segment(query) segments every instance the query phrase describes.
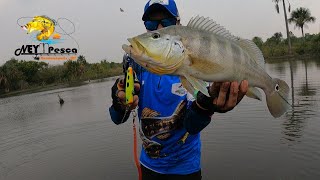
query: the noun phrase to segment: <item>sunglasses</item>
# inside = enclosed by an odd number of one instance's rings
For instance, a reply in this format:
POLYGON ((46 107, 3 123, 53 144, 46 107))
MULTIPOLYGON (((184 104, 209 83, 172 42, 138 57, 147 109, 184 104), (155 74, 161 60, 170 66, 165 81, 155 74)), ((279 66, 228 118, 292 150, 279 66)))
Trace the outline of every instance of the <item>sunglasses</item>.
POLYGON ((176 25, 177 21, 177 19, 175 18, 165 18, 167 19, 157 20, 144 21, 144 24, 147 30, 152 31, 157 30, 160 23, 163 27, 167 27, 172 25, 176 25))

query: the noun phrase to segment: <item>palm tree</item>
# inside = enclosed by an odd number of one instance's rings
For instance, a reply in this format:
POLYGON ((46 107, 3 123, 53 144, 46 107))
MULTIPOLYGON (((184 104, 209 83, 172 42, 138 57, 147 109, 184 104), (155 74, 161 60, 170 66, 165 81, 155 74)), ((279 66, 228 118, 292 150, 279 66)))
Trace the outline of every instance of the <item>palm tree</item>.
POLYGON ((302 37, 304 37, 304 26, 306 26, 306 23, 310 23, 310 22, 314 23, 316 19, 316 18, 311 16, 310 10, 307 8, 299 7, 301 8, 298 8, 291 13, 291 18, 289 20, 290 25, 292 23, 296 24, 295 25, 295 27, 299 27, 301 29, 302 33, 302 37))
MULTIPOLYGON (((291 53, 291 42, 289 33, 289 29, 287 16, 286 7, 285 0, 272 0, 275 2, 275 6, 278 14, 279 12, 280 14, 279 6, 279 2, 282 1, 283 3, 284 12, 285 20, 287 34, 288 44, 288 50, 290 55, 291 53)), ((291 8, 290 3, 289 2, 289 7, 288 9, 290 13, 291 8)))

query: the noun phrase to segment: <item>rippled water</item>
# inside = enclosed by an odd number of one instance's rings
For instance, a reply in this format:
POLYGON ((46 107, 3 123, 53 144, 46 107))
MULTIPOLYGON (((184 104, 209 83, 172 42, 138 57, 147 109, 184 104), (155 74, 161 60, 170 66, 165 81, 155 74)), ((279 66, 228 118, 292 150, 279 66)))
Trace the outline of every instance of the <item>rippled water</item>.
MULTIPOLYGON (((134 166, 132 152, 132 123, 126 123, 118 127, 112 123, 107 109, 110 105, 110 88, 114 83, 111 81, 83 86, 0 99, 0 179, 11 180, 29 179, 33 180, 54 179, 75 179, 79 180, 96 179, 136 179, 136 170, 134 166), (57 94, 61 95, 65 101, 63 106, 59 106, 57 94)), ((291 88, 290 101, 294 106, 287 114, 275 120, 268 112, 265 101, 261 102, 246 98, 231 112, 224 114, 217 114, 213 116, 213 121, 202 133, 202 153, 203 179, 319 179, 320 175, 320 69, 320 60, 307 60, 287 61, 283 60, 277 63, 267 64, 267 72, 274 77, 279 77, 287 82, 291 88)))

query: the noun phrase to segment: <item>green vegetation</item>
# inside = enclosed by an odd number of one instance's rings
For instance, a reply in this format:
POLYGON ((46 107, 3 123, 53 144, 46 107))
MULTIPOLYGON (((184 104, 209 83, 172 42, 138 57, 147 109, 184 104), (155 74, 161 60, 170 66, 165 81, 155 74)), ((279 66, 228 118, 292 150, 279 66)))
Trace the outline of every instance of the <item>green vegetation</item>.
POLYGON ((87 62, 84 56, 79 56, 76 61, 67 61, 62 65, 51 66, 44 62, 19 60, 13 59, 7 61, 4 65, 0 66, 0 95, 11 93, 14 91, 18 91, 32 89, 36 89, 48 87, 57 86, 61 87, 61 85, 79 84, 84 81, 88 80, 99 79, 118 75, 122 74, 122 64, 120 63, 109 62, 104 60, 99 63, 95 63, 91 64, 87 62))
MULTIPOLYGON (((261 49, 263 53, 265 58, 270 58, 281 57, 290 55, 287 51, 287 39, 284 39, 281 33, 279 32, 278 32, 264 42, 263 41, 260 37, 255 37, 252 39, 255 44, 261 49)), ((304 38, 303 37, 297 38, 299 37, 294 36, 292 32, 290 32, 290 36, 292 41, 292 53, 291 55, 295 56, 303 55, 320 56, 320 34, 306 34, 304 38)))

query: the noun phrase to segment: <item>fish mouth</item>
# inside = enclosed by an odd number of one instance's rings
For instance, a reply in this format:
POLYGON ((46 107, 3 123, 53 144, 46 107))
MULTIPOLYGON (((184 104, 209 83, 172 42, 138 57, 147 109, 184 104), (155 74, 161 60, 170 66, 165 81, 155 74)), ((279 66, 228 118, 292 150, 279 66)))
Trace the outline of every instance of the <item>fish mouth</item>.
POLYGON ((135 39, 137 38, 128 38, 128 40, 132 47, 135 52, 141 53, 145 52, 145 47, 137 40, 135 39))
POLYGON ((129 41, 130 45, 130 46, 124 44, 122 47, 122 48, 128 55, 133 57, 134 58, 136 62, 140 63, 143 67, 147 67, 149 65, 147 64, 154 65, 161 65, 161 63, 154 60, 146 55, 146 48, 135 38, 128 38, 127 40, 129 41))
POLYGON ((158 62, 146 54, 146 48, 135 38, 128 38, 128 42, 129 41, 131 45, 130 46, 125 44, 123 46, 122 44, 122 49, 140 65, 145 68, 154 73, 159 74, 167 74, 172 72, 176 70, 177 64, 181 64, 182 63, 177 63, 173 65, 169 66, 168 66, 162 62, 158 62))

